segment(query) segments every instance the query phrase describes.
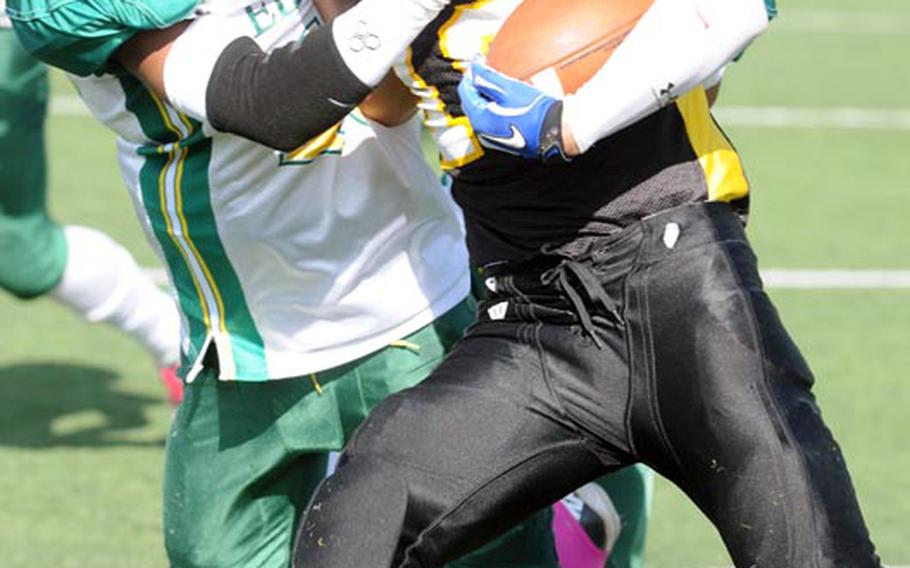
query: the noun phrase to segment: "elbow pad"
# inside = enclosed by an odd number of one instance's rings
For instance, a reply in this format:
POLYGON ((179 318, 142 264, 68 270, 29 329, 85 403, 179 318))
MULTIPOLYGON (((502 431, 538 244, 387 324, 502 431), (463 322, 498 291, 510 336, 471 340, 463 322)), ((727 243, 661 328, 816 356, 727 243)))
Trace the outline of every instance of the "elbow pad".
POLYGON ((238 35, 217 18, 203 16, 194 21, 172 45, 164 67, 164 82, 168 100, 175 108, 210 124, 217 130, 233 133, 280 150, 292 150, 337 123, 369 94, 422 29, 447 5, 449 0, 361 0, 358 4, 334 19, 330 25, 314 30, 301 42, 284 46, 265 53, 253 39, 238 35))
POLYGON ((449 4, 450 0, 361 0, 356 5, 333 20, 333 31, 338 49, 349 69, 366 84, 376 86, 419 33, 449 4))
POLYGON ((315 30, 301 43, 295 43, 274 50, 267 55, 251 38, 242 37, 233 41, 223 50, 212 71, 205 97, 206 114, 211 125, 217 130, 238 135, 279 150, 290 151, 326 130, 342 119, 371 92, 372 87, 359 80, 342 60, 334 41, 330 26, 315 30))
POLYGON ((565 98, 564 121, 582 152, 604 137, 608 136, 671 103, 676 98, 703 83, 745 49, 768 25, 768 13, 763 0, 656 0, 602 68, 574 94, 565 98))

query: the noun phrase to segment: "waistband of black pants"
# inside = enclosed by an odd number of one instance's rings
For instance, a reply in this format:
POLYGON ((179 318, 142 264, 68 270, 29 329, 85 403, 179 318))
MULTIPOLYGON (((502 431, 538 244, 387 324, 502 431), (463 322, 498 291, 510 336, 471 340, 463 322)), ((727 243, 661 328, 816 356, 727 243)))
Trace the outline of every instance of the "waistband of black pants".
MULTIPOLYGON (((665 210, 642 219, 622 230, 592 240, 587 248, 578 255, 568 256, 545 250, 529 261, 519 264, 498 263, 484 268, 488 288, 492 293, 491 301, 495 301, 497 296, 525 295, 557 289, 565 296, 583 327, 600 347, 600 342, 594 330, 592 313, 601 315, 615 325, 623 325, 619 298, 608 291, 611 283, 619 281, 635 267, 658 261, 680 251, 723 240, 745 240, 743 222, 728 204, 721 202, 699 202, 665 210)), ((500 319, 481 312, 481 319, 500 319)), ((509 313, 505 307, 500 315, 504 317, 509 313)), ((499 306, 507 306, 507 302, 502 302, 499 306)))
POLYGON ((555 252, 556 247, 544 247, 538 255, 520 263, 506 262, 491 263, 483 267, 483 275, 492 277, 541 274, 555 267, 565 260, 582 262, 598 270, 607 270, 613 274, 628 272, 633 266, 653 262, 670 255, 675 251, 696 247, 719 240, 745 240, 744 223, 730 205, 724 202, 696 202, 664 210, 643 218, 623 229, 591 239, 585 251, 577 255, 569 256, 555 252))

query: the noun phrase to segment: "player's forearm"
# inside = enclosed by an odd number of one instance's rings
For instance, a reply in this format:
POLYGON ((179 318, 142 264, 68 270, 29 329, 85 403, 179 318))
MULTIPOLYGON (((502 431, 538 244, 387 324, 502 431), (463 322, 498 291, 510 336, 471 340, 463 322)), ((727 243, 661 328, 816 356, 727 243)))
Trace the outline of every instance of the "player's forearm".
MULTIPOLYGON (((211 45, 211 34, 183 33, 172 45, 162 72, 167 99, 177 108, 195 117, 207 119, 214 128, 242 136, 277 149, 290 150, 335 124, 375 88, 413 38, 446 6, 449 0, 363 0, 326 26, 313 31, 301 44, 289 45, 266 54, 249 38, 226 38, 223 45, 211 45)), ((208 25, 203 18, 190 26, 208 25)))
POLYGON ((402 124, 411 118, 416 112, 417 99, 411 92, 398 78, 393 72, 389 72, 376 88, 358 107, 364 116, 375 122, 385 126, 391 127, 402 124))
POLYGON ((656 0, 653 6, 643 17, 600 71, 574 94, 566 98, 563 117, 563 134, 567 152, 572 154, 584 152, 597 141, 641 119, 702 83, 738 54, 767 27, 768 17, 763 0, 656 0))

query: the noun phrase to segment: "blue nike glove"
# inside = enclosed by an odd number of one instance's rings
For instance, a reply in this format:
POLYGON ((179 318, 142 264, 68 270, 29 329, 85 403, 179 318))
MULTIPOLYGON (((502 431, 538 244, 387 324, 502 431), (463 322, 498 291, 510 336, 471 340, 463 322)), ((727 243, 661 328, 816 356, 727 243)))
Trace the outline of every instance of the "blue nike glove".
POLYGON ((562 101, 547 95, 532 85, 507 76, 484 64, 475 62, 463 76, 458 87, 462 108, 482 145, 486 147, 518 155, 530 159, 541 159, 544 163, 569 161, 563 148, 561 123, 562 113, 562 101))

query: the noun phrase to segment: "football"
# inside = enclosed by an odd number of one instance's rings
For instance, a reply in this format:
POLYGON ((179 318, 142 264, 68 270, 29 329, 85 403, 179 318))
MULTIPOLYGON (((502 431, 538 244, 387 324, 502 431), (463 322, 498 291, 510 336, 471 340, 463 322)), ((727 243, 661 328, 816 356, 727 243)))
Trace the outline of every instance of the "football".
POLYGON ((606 61, 652 4, 652 0, 524 0, 509 17, 493 40, 487 55, 487 63, 495 69, 513 77, 530 82, 547 93, 556 96, 572 93, 587 81, 606 61))

